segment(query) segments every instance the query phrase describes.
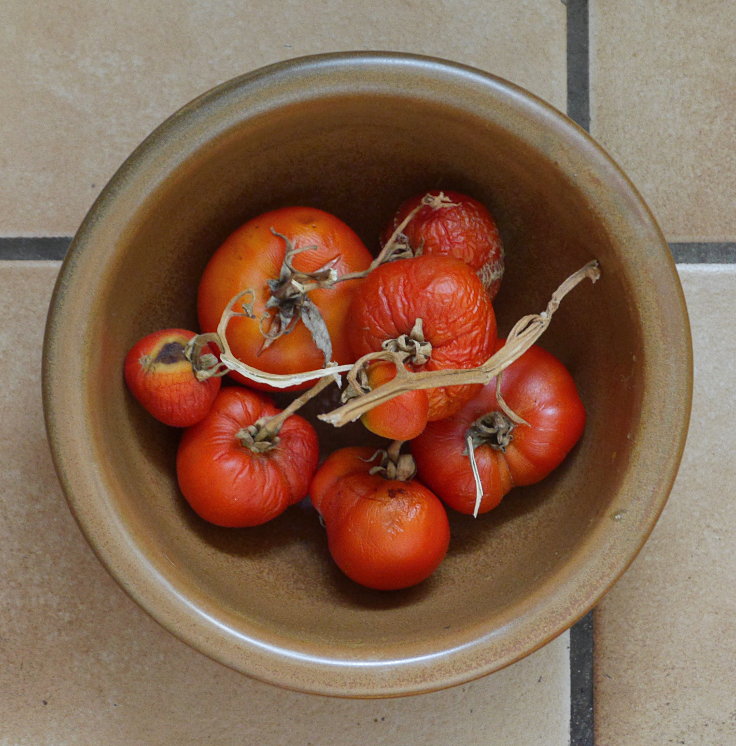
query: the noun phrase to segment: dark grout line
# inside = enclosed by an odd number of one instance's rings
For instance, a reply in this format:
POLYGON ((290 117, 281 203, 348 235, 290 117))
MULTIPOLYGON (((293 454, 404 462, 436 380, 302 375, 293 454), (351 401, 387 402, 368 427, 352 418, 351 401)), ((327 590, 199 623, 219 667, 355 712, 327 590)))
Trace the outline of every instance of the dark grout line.
POLYGON ((594 645, 594 610, 570 628, 570 691, 571 701, 570 724, 570 746, 594 746, 594 686, 593 667, 594 645))
POLYGON ((567 36, 567 115, 588 132, 590 128, 590 92, 589 69, 589 15, 588 0, 566 0, 567 36))
POLYGON ((676 263, 680 264, 703 263, 724 263, 729 264, 736 263, 736 242, 675 242, 669 244, 672 253, 676 263))
MULTIPOLYGON (((594 746, 594 703, 593 646, 594 642, 593 615, 592 611, 570 628, 570 746, 594 746)), ((589 23, 589 13, 588 0, 566 0, 566 12, 567 32, 566 36, 567 86, 567 115, 586 131, 590 131, 589 23)))
POLYGON ((63 260, 72 239, 68 237, 61 236, 59 237, 0 237, 0 260, 63 260))

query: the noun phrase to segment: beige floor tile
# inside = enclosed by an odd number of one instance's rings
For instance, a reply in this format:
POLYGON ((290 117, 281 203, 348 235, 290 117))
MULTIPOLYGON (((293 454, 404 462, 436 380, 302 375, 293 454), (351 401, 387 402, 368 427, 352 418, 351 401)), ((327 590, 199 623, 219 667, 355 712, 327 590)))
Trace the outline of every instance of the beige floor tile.
POLYGON ((0 392, 3 415, 0 429, 0 548, 0 693, 0 745, 121 744, 258 744, 262 746, 347 746, 351 744, 468 745, 494 743, 522 746, 562 746, 567 743, 570 694, 568 636, 564 635, 521 662, 481 680, 443 692, 396 700, 346 701, 293 693, 251 680, 212 661, 176 640, 135 605, 108 576, 84 541, 65 504, 50 461, 42 421, 39 372, 45 309, 59 264, 50 262, 0 262, 0 312, 4 321, 0 337, 5 382, 0 392))
POLYGON ((694 341, 695 381, 692 421, 684 458, 672 495, 650 539, 635 563, 600 605, 596 618, 596 724, 599 746, 666 744, 736 744, 736 594, 733 587, 736 574, 736 484, 734 410, 736 331, 731 323, 736 292, 736 265, 684 265, 680 269, 690 313, 694 341))
POLYGON ((729 0, 704 0, 694 5, 687 2, 652 2, 648 0, 590 0, 591 131, 629 174, 653 209, 670 241, 732 241, 736 239, 736 160, 736 89, 733 84, 736 67, 736 4, 729 0))
POLYGON ((356 49, 396 50, 435 55, 480 67, 523 85, 562 109, 565 104, 565 10, 560 0, 462 0, 440 0, 430 5, 414 0, 398 3, 388 0, 327 0, 317 5, 284 0, 189 2, 174 0, 135 0, 123 3, 103 3, 96 0, 4 1, 0 29, 0 97, 4 110, 0 122, 0 235, 72 235, 100 189, 132 149, 163 119, 198 94, 227 79, 269 63, 305 54, 356 49))

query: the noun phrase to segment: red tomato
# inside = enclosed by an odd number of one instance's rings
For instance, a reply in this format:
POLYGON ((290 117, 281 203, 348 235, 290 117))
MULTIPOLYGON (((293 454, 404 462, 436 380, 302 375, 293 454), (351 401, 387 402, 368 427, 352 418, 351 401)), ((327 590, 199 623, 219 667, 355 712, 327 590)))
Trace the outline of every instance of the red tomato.
MULTIPOLYGON (((168 425, 176 427, 188 427, 203 419, 208 412, 220 388, 221 381, 218 376, 201 381, 197 379, 192 363, 185 357, 184 350, 188 342, 196 336, 195 332, 175 328, 158 331, 148 335, 137 342, 127 354, 124 364, 124 377, 129 390, 144 408, 157 419, 168 425)), ((204 352, 212 352, 207 347, 204 352)))
MULTIPOLYGON (((421 433, 426 425, 429 411, 429 400, 425 390, 415 390, 398 395, 386 403, 378 405, 364 414, 360 419, 365 427, 375 434, 387 439, 404 441, 411 440, 421 433)), ((379 361, 368 366, 367 379, 369 387, 373 389, 395 378, 396 372, 394 363, 379 361)))
MULTIPOLYGON (((370 273, 355 296, 349 314, 354 331, 351 337, 352 349, 356 358, 382 348, 383 343, 411 333, 418 318, 423 321, 423 339, 431 344, 431 355, 425 363, 413 366, 416 370, 465 369, 479 366, 491 356, 496 340, 496 321, 491 302, 477 275, 463 262, 448 256, 424 255, 418 257, 399 260, 380 265, 370 273)), ((428 421, 447 418, 479 389, 481 385, 461 385, 426 390, 429 401, 428 421)))
POLYGON ((296 414, 287 417, 275 438, 268 442, 265 450, 255 449, 246 428, 280 412, 265 395, 240 387, 224 387, 218 395, 207 417, 195 426, 184 431, 177 454, 177 477, 182 494, 198 515, 209 522, 222 526, 235 527, 253 526, 267 522, 307 495, 310 480, 317 466, 319 449, 317 436, 311 424, 296 414))
POLYGON ((571 375, 559 360, 538 346, 533 346, 503 372, 501 383, 501 393, 508 406, 529 424, 514 425, 497 405, 495 379, 485 386, 451 419, 430 423, 422 434, 412 442, 411 449, 416 461, 419 478, 450 506, 463 513, 472 514, 476 498, 476 489, 469 458, 466 454, 468 432, 476 438, 475 457, 483 491, 479 513, 486 512, 497 506, 512 487, 539 482, 559 465, 581 436, 585 421, 585 411, 571 375))
POLYGON ((444 194, 454 205, 437 208, 423 206, 410 221, 403 231, 411 247, 426 254, 451 255, 465 262, 476 271, 493 299, 498 292, 504 271, 504 251, 499 231, 494 219, 482 203, 464 194, 453 191, 432 191, 412 197, 401 204, 383 235, 383 244, 387 241, 397 226, 419 205, 426 194, 434 196, 444 194))
POLYGON ((392 480, 368 473, 372 466, 370 449, 351 448, 333 453, 316 474, 310 490, 313 502, 322 515, 326 529, 330 553, 339 568, 356 583, 377 590, 394 590, 413 586, 429 577, 439 565, 447 552, 450 536, 449 524, 445 510, 438 498, 419 482, 392 480))
MULTIPOLYGON (((286 374, 324 368, 325 356, 297 311, 293 329, 263 350, 264 331, 271 333, 273 321, 269 321, 279 309, 266 307, 274 289, 268 285, 279 282, 287 249, 286 237, 297 249, 314 246, 293 256, 292 266, 301 273, 313 273, 331 262, 338 276, 367 269, 373 257, 352 229, 336 217, 319 209, 306 207, 285 207, 258 216, 237 229, 212 256, 205 269, 198 290, 199 321, 203 332, 214 332, 228 303, 238 292, 253 289, 252 306, 253 318, 233 318, 228 326, 227 337, 235 356, 247 364, 270 373, 286 374)), ((361 280, 346 280, 331 287, 311 290, 307 295, 323 318, 331 343, 331 359, 340 364, 353 362, 348 342, 350 328, 346 313, 353 295, 360 285, 361 280)), ((269 388, 249 381, 234 373, 236 379, 256 388, 269 388)), ((313 381, 293 388, 308 388, 313 381)))

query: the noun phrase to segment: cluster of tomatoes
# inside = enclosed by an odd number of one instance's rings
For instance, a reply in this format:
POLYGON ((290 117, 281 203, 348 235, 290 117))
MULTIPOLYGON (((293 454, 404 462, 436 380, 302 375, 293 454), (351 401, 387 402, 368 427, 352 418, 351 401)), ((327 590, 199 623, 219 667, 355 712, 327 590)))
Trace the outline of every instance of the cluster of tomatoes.
POLYGON ((288 207, 262 214, 238 228, 210 258, 197 289, 200 333, 172 328, 148 335, 131 349, 125 361, 125 378, 131 392, 152 415, 168 425, 184 428, 177 454, 177 478, 182 495, 201 518, 221 526, 244 527, 265 523, 308 495, 325 525, 330 553, 341 570, 360 585, 383 590, 406 588, 427 578, 440 564, 451 542, 447 508, 474 515, 492 510, 512 487, 540 481, 560 464, 582 433, 586 415, 571 376, 558 359, 534 345, 489 384, 463 383, 423 387, 423 373, 477 369, 505 344, 498 338, 493 303, 503 277, 504 253, 496 223, 483 204, 458 192, 429 192, 402 203, 381 236, 381 249, 375 258, 349 226, 331 214, 314 208, 288 207), (320 464, 318 439, 313 425, 295 411, 348 367, 342 397, 349 402, 396 380, 417 382, 361 413, 363 426, 388 441, 384 450, 350 446, 335 450, 320 464), (227 323, 227 348, 236 358, 296 393, 293 404, 280 411, 269 396, 274 387, 222 367, 222 318, 237 296, 245 299, 241 310, 227 323), (290 375, 315 370, 312 381, 288 385, 290 375), (229 385, 222 385, 221 373, 229 373, 229 385))

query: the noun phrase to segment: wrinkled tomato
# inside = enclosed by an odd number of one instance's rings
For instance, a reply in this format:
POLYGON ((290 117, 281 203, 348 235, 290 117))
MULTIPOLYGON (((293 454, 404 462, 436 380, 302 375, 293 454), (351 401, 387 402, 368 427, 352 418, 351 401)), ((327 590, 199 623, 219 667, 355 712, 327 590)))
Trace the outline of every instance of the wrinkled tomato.
POLYGON ((502 373, 501 394, 508 407, 529 424, 514 424, 497 403, 495 379, 485 386, 450 419, 429 424, 422 434, 410 444, 416 461, 419 477, 449 506, 463 513, 473 514, 476 499, 476 486, 468 453, 470 437, 483 493, 478 513, 486 512, 497 506, 513 486, 534 484, 556 469, 582 435, 585 421, 585 410, 571 375, 559 360, 539 346, 533 346, 502 373))
MULTIPOLYGON (((199 361, 190 361, 185 354, 185 348, 196 333, 185 329, 173 328, 154 332, 139 340, 129 351, 124 361, 124 377, 129 390, 142 406, 154 417, 165 424, 176 427, 188 427, 198 422, 206 416, 220 388, 221 380, 217 377, 199 380, 196 374, 199 361)), ((213 354, 206 346, 203 352, 213 354)))
POLYGON ((177 455, 177 474, 180 490, 187 501, 200 517, 219 526, 240 527, 253 526, 267 522, 306 496, 310 480, 317 466, 319 446, 316 433, 309 422, 296 414, 289 416, 273 438, 258 441, 258 423, 280 412, 265 395, 239 386, 228 386, 221 390, 204 420, 183 432, 177 455))
POLYGON ((431 191, 413 196, 401 204, 382 236, 383 244, 389 239, 392 233, 411 212, 418 207, 426 195, 437 196, 443 194, 453 204, 437 208, 426 205, 421 207, 402 231, 412 249, 427 254, 437 254, 453 256, 465 262, 477 272, 492 298, 496 295, 500 286, 504 270, 504 254, 502 241, 496 222, 488 210, 482 203, 467 195, 454 191, 431 191))
MULTIPOLYGON (((250 307, 251 318, 233 318, 226 331, 233 355, 245 363, 269 373, 287 374, 324 368, 326 357, 340 364, 347 364, 353 361, 348 339, 350 333, 349 320, 346 315, 351 300, 361 281, 356 279, 310 290, 304 298, 297 290, 314 274, 322 281, 332 273, 334 278, 368 269, 373 257, 351 228, 332 214, 312 207, 285 207, 261 215, 249 221, 232 233, 210 259, 201 278, 198 293, 199 321, 203 332, 214 332, 228 303, 239 292, 250 289, 253 293, 242 298, 250 307)), ((238 373, 232 373, 236 379, 256 388, 269 387, 244 380, 238 373)), ((307 388, 309 382, 293 388, 307 388)))
POLYGON ((450 533, 446 511, 438 498, 416 480, 389 479, 369 472, 377 462, 370 449, 355 447, 335 451, 317 472, 310 488, 310 495, 325 524, 330 554, 345 575, 361 585, 378 590, 396 590, 416 585, 431 576, 445 556, 449 545, 450 533))
MULTIPOLYGON (((398 260, 380 265, 369 274, 354 298, 349 313, 355 331, 351 336, 352 349, 356 358, 388 346, 396 350, 408 350, 411 354, 407 359, 408 367, 416 370, 465 369, 479 366, 491 356, 496 340, 496 319, 491 302, 478 277, 468 265, 453 257, 430 255, 398 260)), ((429 402, 428 419, 432 421, 450 416, 478 389, 480 385, 459 385, 426 390, 429 402)))

